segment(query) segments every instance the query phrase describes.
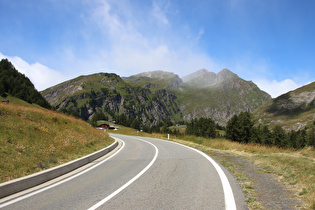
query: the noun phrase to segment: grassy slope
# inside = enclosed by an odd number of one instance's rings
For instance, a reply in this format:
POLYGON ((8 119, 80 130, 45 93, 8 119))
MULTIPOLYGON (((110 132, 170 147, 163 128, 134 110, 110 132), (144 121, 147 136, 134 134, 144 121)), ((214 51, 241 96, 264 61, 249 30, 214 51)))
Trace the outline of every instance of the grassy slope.
POLYGON ((100 131, 93 128, 85 122, 79 119, 71 117, 52 111, 28 104, 18 99, 9 98, 10 102, 9 104, 0 103, 0 183, 30 174, 50 167, 55 166, 86 155, 110 145, 113 141, 104 131, 100 131))
POLYGON ((290 103, 290 97, 303 93, 307 92, 311 92, 315 90, 315 82, 297 89, 280 96, 278 98, 272 99, 267 102, 261 106, 253 112, 254 117, 258 122, 263 124, 268 125, 272 128, 277 125, 281 125, 286 129, 292 129, 297 130, 301 126, 303 127, 308 124, 314 122, 315 110, 314 105, 309 105, 308 107, 304 107, 304 103, 296 110, 289 112, 290 111, 284 112, 286 111, 281 109, 283 108, 279 108, 281 103, 290 103), (284 111, 279 114, 276 113, 280 111, 284 111))
MULTIPOLYGON (((231 154, 235 156, 247 159, 260 168, 266 173, 271 173, 277 176, 280 181, 288 185, 290 185, 297 199, 302 199, 305 204, 305 208, 310 209, 315 209, 315 149, 312 147, 305 148, 301 150, 286 149, 282 149, 275 147, 268 147, 255 144, 242 144, 224 139, 211 139, 199 138, 191 136, 185 136, 178 138, 175 136, 170 136, 171 140, 183 144, 196 148, 212 156, 212 152, 231 154)), ((240 182, 244 192, 247 197, 247 201, 250 209, 259 209, 260 207, 256 197, 258 192, 253 189, 253 185, 244 172, 240 171, 237 165, 232 164, 223 155, 222 157, 216 156, 216 159, 228 168, 237 178, 240 182)), ((157 134, 137 133, 136 130, 120 126, 119 131, 110 131, 117 134, 117 132, 128 135, 139 135, 166 139, 168 134, 157 134)))
MULTIPOLYGON (((301 124, 303 128, 305 124, 306 125, 312 123, 314 120, 315 112, 315 108, 312 109, 307 111, 292 115, 288 114, 276 115, 269 113, 264 110, 267 109, 263 106, 264 107, 260 107, 256 110, 255 110, 253 114, 255 119, 260 123, 264 125, 268 125, 270 128, 274 128, 277 124, 281 126, 285 129, 291 129, 298 130, 301 124)), ((268 101, 266 105, 267 106, 273 101, 268 101)))
MULTIPOLYGON (((58 104, 64 100, 64 98, 70 95, 72 97, 83 94, 84 93, 91 93, 92 90, 96 92, 100 91, 102 87, 103 88, 112 89, 117 89, 118 92, 122 95, 126 93, 126 88, 127 90, 129 86, 118 76, 114 74, 100 73, 96 73, 98 74, 94 74, 85 76, 81 76, 76 78, 57 85, 42 91, 42 95, 44 95, 51 91, 55 91, 59 89, 60 88, 64 88, 67 90, 62 92, 58 94, 58 101, 57 99, 55 103, 51 104, 54 105, 58 104), (69 94, 69 90, 74 91, 70 94, 69 94), (72 89, 77 86, 77 89, 72 89)), ((78 106, 82 105, 83 104, 79 103, 78 106)), ((88 99, 83 99, 84 102, 88 99)))

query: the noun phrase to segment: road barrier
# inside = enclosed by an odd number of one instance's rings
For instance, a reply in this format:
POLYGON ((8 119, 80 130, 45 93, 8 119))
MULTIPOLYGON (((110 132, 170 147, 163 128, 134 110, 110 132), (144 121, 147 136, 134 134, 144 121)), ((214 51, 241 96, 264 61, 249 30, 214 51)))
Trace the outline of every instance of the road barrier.
POLYGON ((56 167, 20 178, 6 182, 0 184, 0 199, 15 193, 25 190, 43 183, 53 179, 70 172, 97 159, 105 155, 115 149, 118 145, 117 139, 113 144, 103 149, 81 158, 72 161, 56 167))

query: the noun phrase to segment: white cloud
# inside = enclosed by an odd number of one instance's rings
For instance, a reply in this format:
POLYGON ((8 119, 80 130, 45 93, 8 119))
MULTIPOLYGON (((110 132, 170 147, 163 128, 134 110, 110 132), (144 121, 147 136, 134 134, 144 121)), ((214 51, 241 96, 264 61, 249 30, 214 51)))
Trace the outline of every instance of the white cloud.
POLYGON ((169 24, 169 22, 166 16, 164 11, 161 8, 159 4, 155 1, 153 1, 153 5, 152 12, 153 17, 155 17, 158 22, 167 25, 169 24))
POLYGON ((256 79, 258 80, 254 80, 254 81, 260 89, 268 93, 273 97, 271 98, 275 98, 283 94, 296 89, 302 85, 299 85, 294 81, 291 79, 286 79, 282 81, 278 81, 274 80, 271 81, 266 79, 256 79))
POLYGON ((159 70, 173 72, 178 75, 182 77, 187 75, 202 68, 206 68, 212 71, 219 69, 219 67, 216 63, 206 56, 201 54, 196 54, 188 52, 183 48, 183 53, 172 50, 166 45, 162 44, 156 47, 150 46, 143 50, 139 49, 126 48, 122 47, 117 47, 112 55, 112 65, 119 69, 123 76, 128 76, 139 73, 144 71, 159 70))
POLYGON ((19 57, 15 56, 14 57, 6 56, 1 53, 0 54, 0 59, 7 58, 14 66, 18 71, 26 76, 31 80, 34 85, 36 89, 40 91, 50 87, 59 83, 66 80, 66 76, 57 71, 49 68, 37 62, 32 64, 30 64, 25 61, 19 57))
POLYGON ((119 32, 125 28, 124 26, 119 19, 120 18, 116 15, 109 12, 111 12, 111 6, 106 1, 102 1, 100 5, 96 5, 93 9, 92 13, 91 14, 91 19, 93 22, 98 23, 100 28, 106 31, 108 30, 111 35, 114 36, 118 34, 119 32), (103 27, 106 26, 105 28, 103 27))
POLYGON ((168 10, 169 3, 160 4, 162 2, 153 1, 153 5, 148 17, 144 20, 135 19, 139 16, 132 16, 132 8, 127 8, 128 5, 110 4, 106 1, 102 1, 100 5, 92 5, 91 16, 87 18, 91 24, 97 23, 100 31, 106 36, 108 45, 99 46, 100 51, 99 55, 103 56, 103 66, 107 69, 117 69, 120 76, 128 76, 145 71, 158 70, 170 71, 183 76, 202 68, 209 68, 209 70, 217 70, 215 62, 208 56, 194 48, 198 41, 204 33, 203 29, 200 30, 194 40, 188 41, 183 37, 177 37, 175 40, 169 32, 166 38, 161 31, 165 29, 163 25, 159 24, 156 25, 156 21, 163 24, 172 25, 165 15, 168 10), (155 33, 151 33, 147 31, 155 31, 155 33), (125 11, 130 11, 126 15, 125 11))
POLYGON ((200 29, 196 38, 196 42, 198 42, 202 36, 203 34, 204 36, 205 31, 204 33, 204 29, 200 29))

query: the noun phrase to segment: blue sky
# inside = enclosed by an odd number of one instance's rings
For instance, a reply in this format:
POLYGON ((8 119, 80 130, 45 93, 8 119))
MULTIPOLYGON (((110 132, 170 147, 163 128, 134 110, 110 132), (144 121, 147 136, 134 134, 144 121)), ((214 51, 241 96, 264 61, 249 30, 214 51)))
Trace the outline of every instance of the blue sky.
POLYGON ((0 58, 8 58, 18 70, 30 78, 39 91, 77 76, 100 72, 116 73, 121 76, 129 76, 146 71, 161 70, 173 72, 182 77, 203 68, 216 73, 224 68, 228 68, 245 80, 251 80, 274 97, 315 80, 315 1, 309 0, 299 1, 291 0, 152 0, 17 0, 0 0, 0 58))

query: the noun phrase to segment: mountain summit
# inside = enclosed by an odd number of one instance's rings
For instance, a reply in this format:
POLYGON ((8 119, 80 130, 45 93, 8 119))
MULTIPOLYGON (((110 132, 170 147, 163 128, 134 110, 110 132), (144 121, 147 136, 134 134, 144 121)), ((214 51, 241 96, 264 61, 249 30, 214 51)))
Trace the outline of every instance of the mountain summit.
POLYGON ((140 86, 144 88, 150 88, 151 90, 155 90, 168 88, 170 89, 174 88, 178 88, 182 81, 179 77, 179 76, 173 73, 159 70, 155 71, 144 72, 133 76, 122 78, 129 84, 135 86, 140 86))
POLYGON ((182 78, 183 82, 187 84, 198 87, 211 87, 219 84, 223 82, 227 82, 234 79, 238 77, 237 75, 230 71, 231 70, 225 69, 221 70, 218 74, 216 74, 205 69, 202 69, 198 71, 188 75, 182 78))

